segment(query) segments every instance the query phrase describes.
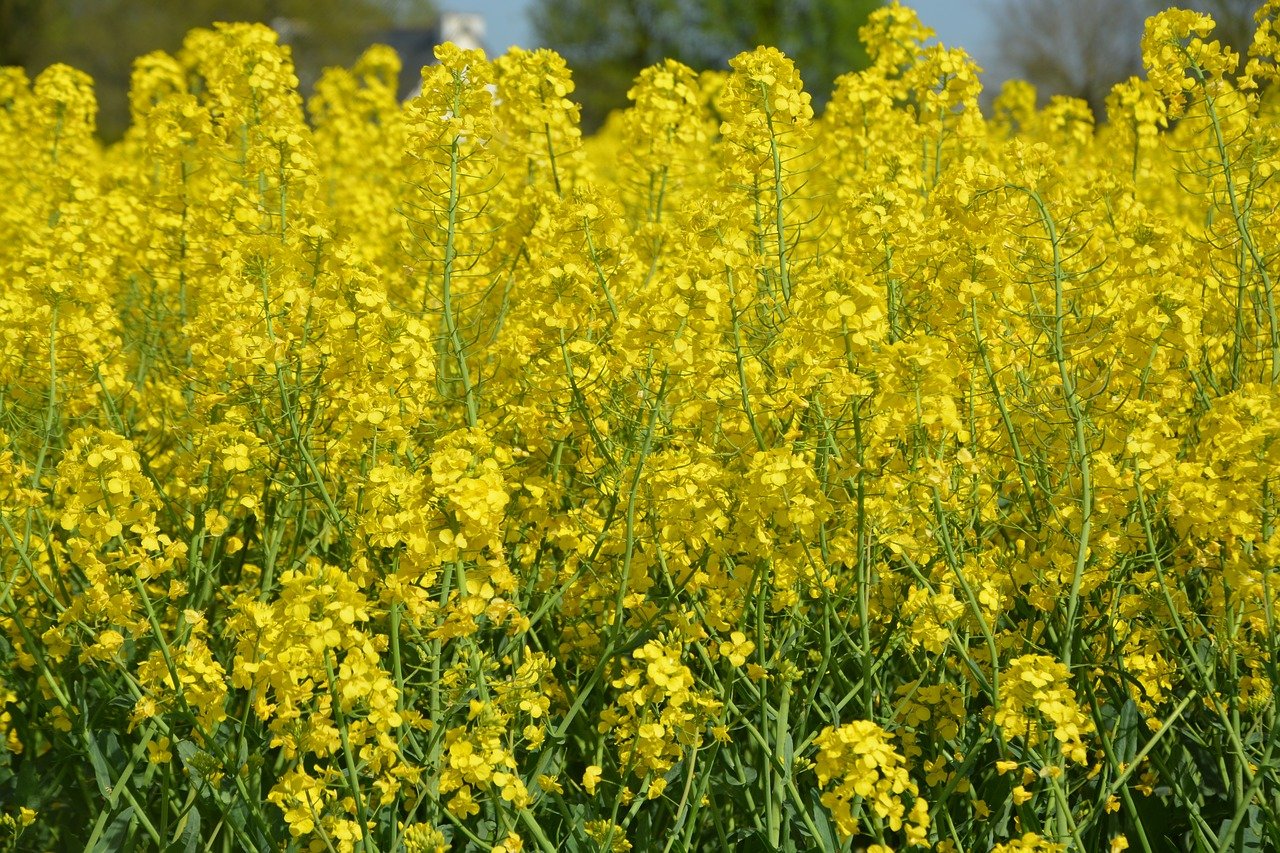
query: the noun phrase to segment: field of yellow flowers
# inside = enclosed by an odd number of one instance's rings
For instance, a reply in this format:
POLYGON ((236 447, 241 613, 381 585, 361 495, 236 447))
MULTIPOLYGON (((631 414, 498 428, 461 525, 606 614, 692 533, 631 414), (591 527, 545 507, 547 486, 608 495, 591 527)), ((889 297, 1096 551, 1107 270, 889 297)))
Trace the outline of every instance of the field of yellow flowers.
POLYGON ((935 45, 909 9, 888 5, 863 30, 873 65, 840 79, 830 106, 816 118, 793 63, 768 47, 737 56, 726 75, 663 62, 636 79, 630 107, 591 140, 579 134, 570 72, 553 52, 514 50, 494 60, 444 45, 410 103, 395 100, 396 56, 382 47, 323 77, 305 110, 287 52, 263 26, 220 25, 135 65, 132 129, 109 148, 95 140, 93 82, 68 67, 0 75, 0 850, 404 851, 1259 851, 1280 849, 1280 616, 1280 106, 1275 102, 1280 2, 1269 0, 1249 57, 1219 47, 1206 16, 1173 10, 1150 20, 1143 43, 1147 75, 1116 86, 1103 124, 1080 102, 1009 84, 984 117, 976 68, 964 52, 935 45))

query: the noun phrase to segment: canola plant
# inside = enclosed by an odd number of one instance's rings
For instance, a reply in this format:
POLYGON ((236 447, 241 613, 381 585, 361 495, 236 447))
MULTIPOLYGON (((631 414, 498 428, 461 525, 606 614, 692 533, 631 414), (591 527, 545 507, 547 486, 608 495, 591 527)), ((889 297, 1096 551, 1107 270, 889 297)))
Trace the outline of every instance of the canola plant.
POLYGON ((127 136, 107 147, 95 138, 93 81, 69 67, 0 71, 0 842, 18 850, 609 851, 759 850, 1120 851, 1280 849, 1277 592, 1280 588, 1280 222, 1277 0, 1268 0, 1245 58, 1216 43, 1207 16, 1170 10, 1147 22, 1144 76, 1116 85, 1101 118, 1080 102, 1010 83, 983 115, 978 69, 895 2, 862 30, 872 65, 842 78, 818 117, 792 62, 770 47, 738 55, 727 73, 700 73, 670 60, 646 70, 600 135, 581 137, 570 71, 554 52, 513 50, 493 60, 444 44, 411 102, 396 101, 397 57, 384 47, 322 77, 305 109, 288 53, 263 26, 220 25, 136 62, 127 136))

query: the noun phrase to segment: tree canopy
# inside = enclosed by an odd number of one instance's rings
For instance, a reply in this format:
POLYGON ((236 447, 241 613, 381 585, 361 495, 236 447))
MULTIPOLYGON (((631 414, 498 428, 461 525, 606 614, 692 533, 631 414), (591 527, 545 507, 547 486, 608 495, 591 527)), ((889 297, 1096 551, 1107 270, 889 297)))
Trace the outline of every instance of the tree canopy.
POLYGON ((350 64, 367 45, 375 30, 396 23, 426 21, 435 16, 435 4, 429 0, 179 0, 0 0, 0 65, 22 65, 34 73, 55 62, 67 63, 93 75, 100 108, 99 127, 106 138, 118 137, 128 121, 127 95, 133 60, 154 50, 176 51, 189 30, 222 21, 247 21, 267 23, 287 18, 306 34, 305 44, 295 49, 295 60, 304 89, 324 65, 350 64))
POLYGON ((1254 29, 1253 15, 1259 0, 1120 0, 1005 0, 996 10, 994 43, 1000 45, 1000 71, 1035 84, 1042 98, 1060 93, 1086 100, 1099 120, 1105 118, 1104 103, 1114 84, 1143 72, 1139 45, 1146 18, 1174 5, 1209 13, 1217 25, 1214 36, 1242 55, 1248 48, 1254 29))
POLYGON ((857 32, 869 13, 882 4, 877 0, 537 0, 531 14, 540 43, 561 53, 575 70, 576 96, 582 104, 584 125, 589 129, 600 124, 611 110, 625 106, 627 90, 638 71, 665 58, 674 58, 696 68, 722 68, 730 57, 761 44, 778 47, 797 62, 816 104, 824 104, 836 76, 865 66, 866 56, 857 32))

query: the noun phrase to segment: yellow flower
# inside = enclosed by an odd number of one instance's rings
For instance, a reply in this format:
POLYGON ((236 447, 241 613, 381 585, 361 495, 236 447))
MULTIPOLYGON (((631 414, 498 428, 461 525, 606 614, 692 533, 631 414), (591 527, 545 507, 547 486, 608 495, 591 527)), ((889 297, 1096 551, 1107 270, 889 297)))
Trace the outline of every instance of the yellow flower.
POLYGON ((164 764, 172 761, 173 757, 170 747, 170 739, 167 737, 160 737, 148 742, 147 746, 148 756, 148 761, 153 764, 164 764))
POLYGON ((499 843, 492 848, 493 853, 520 853, 524 848, 522 839, 514 833, 508 833, 499 843))
POLYGON ((582 779, 582 783, 584 788, 588 794, 594 796, 597 787, 600 781, 603 770, 599 765, 590 765, 585 769, 582 779))
POLYGON ((747 658, 755 649, 755 644, 747 639, 744 633, 740 631, 735 631, 731 633, 729 641, 720 643, 719 650, 721 655, 728 658, 731 664, 736 667, 744 666, 747 658))

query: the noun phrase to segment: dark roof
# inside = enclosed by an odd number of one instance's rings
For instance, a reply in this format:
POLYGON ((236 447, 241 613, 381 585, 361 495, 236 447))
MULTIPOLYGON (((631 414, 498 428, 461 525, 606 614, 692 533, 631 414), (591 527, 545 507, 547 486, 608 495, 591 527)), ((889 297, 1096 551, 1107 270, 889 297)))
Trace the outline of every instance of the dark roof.
POLYGON ((422 66, 435 63, 434 48, 440 41, 440 28, 437 23, 429 26, 413 27, 397 27, 381 30, 373 34, 372 42, 386 45, 394 49, 400 57, 402 65, 398 85, 398 97, 403 100, 413 93, 420 84, 422 66))

